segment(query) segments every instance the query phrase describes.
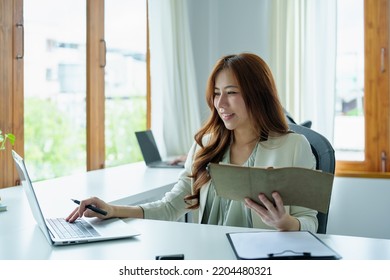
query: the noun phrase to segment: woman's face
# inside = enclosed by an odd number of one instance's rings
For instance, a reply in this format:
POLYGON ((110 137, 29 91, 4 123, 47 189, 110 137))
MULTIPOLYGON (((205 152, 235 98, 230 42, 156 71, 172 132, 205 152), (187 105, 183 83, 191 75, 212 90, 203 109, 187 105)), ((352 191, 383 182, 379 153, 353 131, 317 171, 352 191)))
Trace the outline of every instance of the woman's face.
POLYGON ((250 129, 250 122, 248 113, 242 94, 241 90, 237 81, 234 75, 231 70, 225 69, 218 73, 215 80, 214 93, 214 106, 218 112, 219 116, 223 121, 227 129, 231 130, 235 130, 250 129))

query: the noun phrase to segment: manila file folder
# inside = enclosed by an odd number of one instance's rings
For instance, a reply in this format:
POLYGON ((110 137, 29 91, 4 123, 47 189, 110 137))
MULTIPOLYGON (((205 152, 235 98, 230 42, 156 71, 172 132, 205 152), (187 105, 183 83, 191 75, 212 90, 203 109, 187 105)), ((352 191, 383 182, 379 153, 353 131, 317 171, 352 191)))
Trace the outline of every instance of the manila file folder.
POLYGON ((332 174, 316 170, 297 167, 270 168, 248 167, 226 164, 209 163, 208 170, 216 190, 217 195, 232 200, 243 201, 246 196, 261 204, 258 198, 259 193, 264 193, 273 202, 271 194, 275 191, 279 192, 283 200, 284 205, 290 205, 306 207, 324 213, 328 212, 331 197, 334 175, 332 174))

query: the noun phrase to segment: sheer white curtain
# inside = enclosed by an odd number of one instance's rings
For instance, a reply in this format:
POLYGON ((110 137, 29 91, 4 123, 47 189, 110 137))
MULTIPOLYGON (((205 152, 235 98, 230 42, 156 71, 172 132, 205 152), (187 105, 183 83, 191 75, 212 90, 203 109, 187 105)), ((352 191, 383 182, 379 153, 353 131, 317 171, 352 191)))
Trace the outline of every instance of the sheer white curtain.
POLYGON ((183 154, 187 153, 193 141, 194 133, 200 128, 201 122, 200 110, 198 102, 196 80, 191 40, 187 12, 187 2, 182 0, 149 0, 149 26, 151 65, 152 116, 152 128, 160 148, 164 154, 170 156, 183 154))
POLYGON ((274 74, 282 102, 285 107, 298 122, 309 120, 313 122, 312 128, 323 134, 332 142, 333 134, 335 91, 336 51, 336 0, 271 0, 271 12, 270 65, 274 74))

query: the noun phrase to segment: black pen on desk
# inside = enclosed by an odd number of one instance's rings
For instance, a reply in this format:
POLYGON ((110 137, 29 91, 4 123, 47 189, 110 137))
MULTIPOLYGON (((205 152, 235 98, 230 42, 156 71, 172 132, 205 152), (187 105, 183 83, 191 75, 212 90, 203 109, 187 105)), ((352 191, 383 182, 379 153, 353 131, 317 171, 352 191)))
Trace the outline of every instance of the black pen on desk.
MULTIPOLYGON (((104 216, 108 214, 107 213, 106 211, 92 205, 87 205, 86 208, 91 210, 97 213, 104 215, 104 216)), ((75 199, 71 199, 73 202, 79 205, 80 205, 80 201, 75 199)))

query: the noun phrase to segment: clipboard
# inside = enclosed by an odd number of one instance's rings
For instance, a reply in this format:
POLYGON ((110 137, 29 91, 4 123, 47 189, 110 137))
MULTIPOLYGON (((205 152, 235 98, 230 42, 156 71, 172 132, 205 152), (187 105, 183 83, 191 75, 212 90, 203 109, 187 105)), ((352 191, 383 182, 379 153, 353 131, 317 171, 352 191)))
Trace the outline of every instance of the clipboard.
POLYGON ((227 233, 227 237, 237 259, 248 260, 266 259, 273 260, 306 260, 310 259, 327 260, 334 260, 341 259, 340 255, 319 239, 315 235, 308 231, 288 231, 284 232, 276 231, 254 231, 250 232, 243 232, 227 233))
POLYGON ((208 167, 208 171, 214 184, 217 195, 232 200, 242 201, 248 197, 262 205, 258 198, 259 193, 264 193, 269 200, 273 202, 272 192, 277 191, 281 195, 284 205, 290 205, 306 207, 326 214, 329 208, 334 177, 334 174, 324 172, 305 168, 295 167, 272 168, 248 167, 226 164, 209 163, 208 167))

